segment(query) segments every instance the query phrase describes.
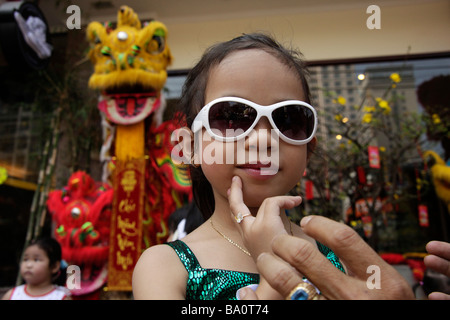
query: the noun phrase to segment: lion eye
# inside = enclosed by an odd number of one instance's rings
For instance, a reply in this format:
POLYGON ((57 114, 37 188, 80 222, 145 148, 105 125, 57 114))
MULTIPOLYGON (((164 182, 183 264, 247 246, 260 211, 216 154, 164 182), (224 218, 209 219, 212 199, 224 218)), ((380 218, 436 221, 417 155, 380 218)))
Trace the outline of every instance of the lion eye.
POLYGON ((147 51, 151 54, 158 54, 164 51, 166 43, 165 34, 164 30, 160 29, 157 29, 154 34, 147 47, 147 51))

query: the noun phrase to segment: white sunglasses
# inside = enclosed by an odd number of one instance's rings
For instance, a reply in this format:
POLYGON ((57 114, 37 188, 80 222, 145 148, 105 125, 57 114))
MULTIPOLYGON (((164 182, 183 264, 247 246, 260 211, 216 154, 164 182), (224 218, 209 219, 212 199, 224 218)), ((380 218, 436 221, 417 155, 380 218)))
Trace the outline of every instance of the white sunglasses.
POLYGON ((266 117, 276 132, 285 142, 296 145, 302 145, 311 141, 316 133, 317 127, 317 114, 315 110, 312 106, 305 102, 297 100, 290 100, 284 101, 268 106, 262 106, 246 99, 235 97, 224 97, 213 100, 202 108, 195 118, 190 130, 195 133, 205 126, 208 133, 215 139, 225 142, 237 141, 247 136, 256 125, 262 116, 266 117))

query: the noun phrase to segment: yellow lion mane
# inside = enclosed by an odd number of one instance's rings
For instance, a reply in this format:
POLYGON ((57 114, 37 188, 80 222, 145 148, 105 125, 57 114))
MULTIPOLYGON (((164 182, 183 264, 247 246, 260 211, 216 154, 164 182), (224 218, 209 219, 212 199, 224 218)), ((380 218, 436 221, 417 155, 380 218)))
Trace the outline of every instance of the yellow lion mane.
POLYGON ((112 31, 99 22, 91 22, 87 28, 87 38, 90 44, 90 50, 88 55, 94 66, 94 71, 89 80, 89 88, 105 91, 114 91, 139 87, 143 91, 160 91, 163 87, 167 78, 166 68, 172 62, 172 56, 167 41, 168 32, 166 26, 158 21, 152 21, 143 28, 136 13, 130 7, 122 6, 118 12, 117 27, 112 31))

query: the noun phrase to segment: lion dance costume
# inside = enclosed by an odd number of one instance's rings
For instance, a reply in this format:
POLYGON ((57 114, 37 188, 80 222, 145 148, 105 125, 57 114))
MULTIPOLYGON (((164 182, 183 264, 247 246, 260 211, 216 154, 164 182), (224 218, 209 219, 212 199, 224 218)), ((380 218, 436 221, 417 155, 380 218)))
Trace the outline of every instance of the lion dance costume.
POLYGON ((438 154, 433 151, 429 150, 423 153, 423 157, 426 161, 429 157, 435 161, 430 168, 432 179, 437 196, 441 199, 446 206, 449 214, 450 212, 450 168, 438 154))
POLYGON ((70 264, 79 266, 81 271, 80 287, 73 290, 71 294, 75 297, 84 296, 97 292, 105 283, 107 276, 107 263, 109 251, 109 239, 111 208, 113 190, 108 184, 95 182, 89 175, 79 170, 70 177, 68 183, 63 189, 50 192, 47 204, 49 210, 56 225, 55 236, 62 248, 62 258, 70 264))
POLYGON ((146 248, 166 241, 168 236, 168 219, 171 213, 191 199, 191 187, 187 166, 175 165, 170 157, 173 145, 170 139, 172 132, 180 126, 174 119, 162 122, 165 103, 161 92, 167 79, 167 66, 171 63, 172 57, 167 41, 168 32, 164 24, 155 20, 143 26, 136 13, 130 7, 122 6, 119 11, 116 28, 96 22, 91 22, 87 28, 87 38, 90 44, 89 57, 94 66, 94 71, 89 80, 89 88, 101 91, 98 107, 101 112, 104 143, 99 157, 104 161, 103 181, 112 185, 113 194, 112 198, 108 264, 108 290, 131 290, 131 279, 133 268, 142 251, 146 248))

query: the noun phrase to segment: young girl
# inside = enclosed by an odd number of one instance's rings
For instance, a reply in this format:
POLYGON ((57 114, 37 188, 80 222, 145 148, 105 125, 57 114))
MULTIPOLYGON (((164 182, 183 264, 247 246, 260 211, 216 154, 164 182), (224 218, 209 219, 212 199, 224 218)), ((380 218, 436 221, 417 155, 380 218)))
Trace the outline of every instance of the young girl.
MULTIPOLYGON (((306 69, 298 53, 286 49, 265 34, 247 34, 226 42, 218 44, 209 49, 187 77, 180 103, 186 117, 188 135, 182 135, 183 155, 193 149, 191 174, 194 198, 205 219, 205 223, 184 238, 170 243, 151 247, 143 253, 135 268, 133 278, 133 291, 135 299, 235 299, 237 290, 242 287, 259 283, 258 296, 263 299, 281 298, 259 275, 255 262, 259 254, 270 250, 271 241, 280 231, 315 242, 304 234, 300 227, 290 222, 285 211, 301 204, 301 197, 285 196, 300 180, 306 167, 308 157, 316 142, 314 136, 317 125, 316 111, 310 106, 310 93, 306 78, 306 69), (241 227, 246 229, 243 238, 241 227)), ((342 267, 335 255, 317 242, 318 248, 338 267, 342 267)))
POLYGON ((25 284, 21 285, 10 290, 3 297, 4 300, 65 300, 70 299, 70 291, 64 287, 54 284, 60 274, 61 248, 58 242, 52 238, 43 238, 29 244, 24 253, 23 258, 20 264, 20 272, 25 284))

